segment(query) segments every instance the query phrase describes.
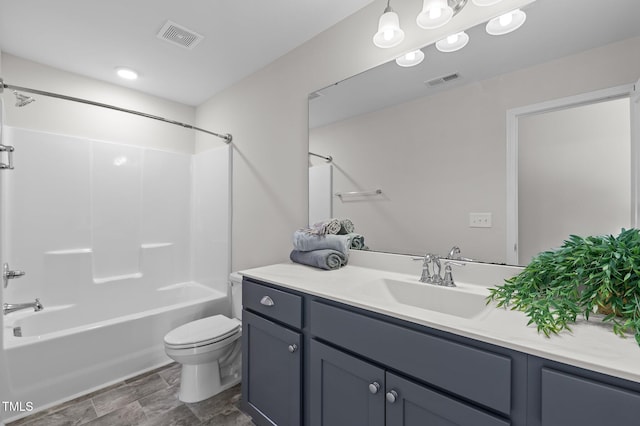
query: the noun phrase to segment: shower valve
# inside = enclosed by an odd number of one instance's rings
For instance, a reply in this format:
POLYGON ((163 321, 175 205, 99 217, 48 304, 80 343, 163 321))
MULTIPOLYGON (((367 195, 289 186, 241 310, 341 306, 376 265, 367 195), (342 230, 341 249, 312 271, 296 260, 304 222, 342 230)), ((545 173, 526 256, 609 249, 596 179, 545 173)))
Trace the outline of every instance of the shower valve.
POLYGON ((7 288, 9 279, 13 279, 21 277, 21 276, 25 275, 25 271, 13 270, 9 270, 9 266, 6 262, 3 266, 3 273, 2 277, 3 277, 4 288, 7 288))

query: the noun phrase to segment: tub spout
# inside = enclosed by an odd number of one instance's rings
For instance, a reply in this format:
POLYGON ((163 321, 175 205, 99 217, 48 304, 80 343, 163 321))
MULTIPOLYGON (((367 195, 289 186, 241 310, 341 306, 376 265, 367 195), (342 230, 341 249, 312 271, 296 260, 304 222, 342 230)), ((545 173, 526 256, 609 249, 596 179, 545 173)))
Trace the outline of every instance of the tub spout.
POLYGON ((6 315, 15 311, 29 308, 33 308, 35 312, 40 311, 44 309, 43 305, 40 302, 36 297, 35 302, 31 303, 14 304, 4 303, 3 306, 3 314, 6 315))

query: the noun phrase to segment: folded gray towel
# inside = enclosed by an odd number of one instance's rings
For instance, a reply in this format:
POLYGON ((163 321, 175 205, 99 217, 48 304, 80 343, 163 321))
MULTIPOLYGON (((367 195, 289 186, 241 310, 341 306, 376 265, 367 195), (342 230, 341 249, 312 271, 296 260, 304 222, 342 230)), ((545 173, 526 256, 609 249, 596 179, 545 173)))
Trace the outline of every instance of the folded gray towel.
POLYGON ((328 249, 337 250, 347 257, 351 242, 351 238, 347 235, 317 235, 311 234, 304 230, 298 230, 293 235, 293 242, 294 250, 305 251, 328 249))
POLYGON ((353 249, 360 250, 364 250, 368 249, 364 242, 364 236, 360 234, 355 233, 351 233, 347 235, 350 237, 350 248, 353 249))
POLYGON ((342 226, 340 220, 336 219, 329 219, 313 224, 309 232, 317 235, 338 234, 340 231, 342 226))
POLYGON ((290 254, 290 258, 293 262, 328 270, 335 270, 347 264, 347 257, 342 253, 338 251, 329 249, 321 249, 323 250, 305 251, 293 250, 290 254))
POLYGON ((349 234, 354 232, 355 228, 353 222, 349 219, 341 219, 340 222, 341 228, 338 234, 349 234))

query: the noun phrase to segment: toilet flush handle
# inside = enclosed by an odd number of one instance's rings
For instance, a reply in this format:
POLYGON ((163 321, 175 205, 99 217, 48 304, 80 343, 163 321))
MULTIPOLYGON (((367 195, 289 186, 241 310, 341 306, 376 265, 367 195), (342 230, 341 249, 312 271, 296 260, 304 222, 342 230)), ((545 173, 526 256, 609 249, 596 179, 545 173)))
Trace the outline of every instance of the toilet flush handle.
POLYGON ((274 301, 268 296, 263 296, 261 300, 260 301, 261 304, 265 306, 270 307, 275 305, 274 301))

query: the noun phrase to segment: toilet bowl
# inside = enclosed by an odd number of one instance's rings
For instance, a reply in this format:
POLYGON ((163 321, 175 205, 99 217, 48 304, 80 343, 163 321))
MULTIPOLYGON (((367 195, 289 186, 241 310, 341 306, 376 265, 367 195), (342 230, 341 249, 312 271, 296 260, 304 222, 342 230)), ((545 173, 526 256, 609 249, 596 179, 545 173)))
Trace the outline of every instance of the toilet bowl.
POLYGON ((179 399, 184 402, 196 402, 204 400, 233 386, 240 382, 241 336, 241 321, 236 317, 240 317, 241 298, 240 294, 241 277, 235 273, 230 275, 230 295, 233 306, 232 312, 236 318, 229 318, 223 315, 215 315, 190 322, 180 326, 167 333, 164 338, 165 352, 171 358, 182 365, 179 399))

